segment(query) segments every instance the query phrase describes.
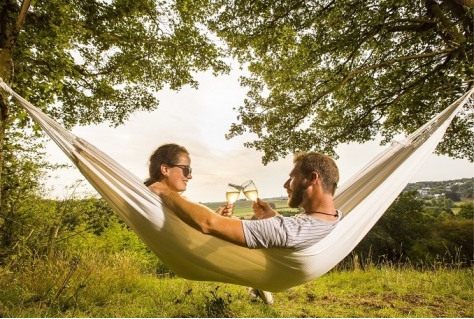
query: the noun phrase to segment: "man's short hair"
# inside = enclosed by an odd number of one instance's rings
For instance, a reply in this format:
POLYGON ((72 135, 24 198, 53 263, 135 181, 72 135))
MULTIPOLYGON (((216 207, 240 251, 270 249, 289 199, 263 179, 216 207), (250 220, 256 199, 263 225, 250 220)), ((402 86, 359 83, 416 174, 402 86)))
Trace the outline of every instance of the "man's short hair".
POLYGON ((293 161, 298 167, 300 171, 303 175, 307 177, 314 171, 318 174, 321 179, 322 187, 324 192, 334 194, 336 190, 339 179, 339 170, 333 158, 324 154, 315 152, 301 152, 296 154, 295 155, 293 161))

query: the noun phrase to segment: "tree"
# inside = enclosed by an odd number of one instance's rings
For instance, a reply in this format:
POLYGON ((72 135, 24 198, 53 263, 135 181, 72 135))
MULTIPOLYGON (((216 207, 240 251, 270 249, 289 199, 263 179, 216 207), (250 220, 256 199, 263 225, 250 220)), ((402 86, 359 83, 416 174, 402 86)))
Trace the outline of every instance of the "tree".
POLYGON ((42 223, 46 224, 54 214, 54 209, 40 198, 46 195, 47 190, 42 182, 48 171, 57 167, 46 162, 45 155, 41 150, 41 140, 31 133, 27 134, 11 126, 8 130, 3 149, 4 171, 1 193, 2 202, 0 204, 0 264, 5 256, 12 255, 12 251, 15 247, 19 250, 29 240, 41 235, 38 229, 42 223))
POLYGON ((413 245, 419 240, 427 236, 430 232, 430 219, 423 214, 423 200, 418 199, 416 190, 401 193, 363 240, 357 245, 354 251, 360 255, 368 255, 370 251, 372 259, 376 260, 382 258, 393 262, 397 262, 409 256, 410 251, 413 245))
POLYGON ((48 191, 42 182, 48 171, 58 167, 58 165, 51 165, 45 161, 45 154, 41 152, 42 146, 38 145, 38 141, 27 141, 33 137, 26 134, 9 131, 4 158, 5 162, 4 186, 2 196, 3 200, 0 206, 0 264, 4 264, 6 260, 19 260, 23 257, 30 257, 45 256, 52 258, 57 250, 57 245, 62 246, 63 251, 68 250, 66 243, 70 243, 75 237, 99 236, 113 223, 119 220, 103 200, 92 197, 85 199, 78 199, 82 194, 77 193, 75 189, 79 184, 71 187, 72 191, 68 198, 61 200, 44 199, 48 191))
MULTIPOLYGON (((227 137, 232 138, 248 131, 257 134, 257 139, 244 145, 264 152, 263 160, 265 164, 289 153, 301 150, 317 150, 332 154, 340 143, 365 142, 381 134, 383 144, 390 142, 396 134, 411 133, 474 85, 473 28, 474 0, 431 0, 417 1, 395 0, 320 0, 234 1, 215 0, 210 2, 208 15, 204 14, 200 3, 193 8, 196 17, 206 16, 203 20, 228 46, 230 51, 242 64, 247 65, 251 75, 243 77, 240 82, 249 88, 248 97, 239 109, 238 123, 233 124, 227 137)), ((472 149, 474 118, 472 106, 467 108, 457 116, 446 133, 450 138, 443 141, 437 149, 438 153, 474 161, 472 149)), ((191 6, 190 2, 183 0, 178 2, 191 6)))
MULTIPOLYGON (((166 1, 142 0, 129 1, 123 0, 97 0, 25 0, 21 1, 5 0, 0 3, 0 77, 19 94, 69 128, 77 124, 82 125, 107 121, 114 125, 119 125, 135 110, 154 110, 159 103, 154 94, 166 85, 175 91, 188 84, 195 88, 197 84, 192 73, 210 69, 216 74, 228 71, 228 66, 220 59, 221 53, 201 27, 179 16, 175 3, 166 1)), ((0 149, 3 149, 6 129, 16 119, 21 119, 18 125, 23 126, 31 124, 23 110, 10 103, 8 94, 0 89, 0 149)), ((0 181, 2 181, 3 159, 0 151, 0 181)))
POLYGON ((461 201, 460 195, 457 193, 453 191, 447 191, 445 194, 445 196, 446 198, 451 200, 452 201, 457 202, 461 201))
MULTIPOLYGON (((433 260, 437 258, 441 258, 446 262, 456 263, 457 262, 461 262, 468 266, 472 265, 473 261, 474 247, 473 237, 474 239, 474 225, 473 220, 459 219, 461 220, 448 219, 439 222, 433 225, 432 237, 417 244, 421 246, 425 246, 422 251, 427 252, 427 254, 419 257, 429 258, 433 260)), ((413 254, 421 247, 415 247, 413 254)))
POLYGON ((470 202, 460 205, 460 210, 456 216, 459 218, 464 219, 474 219, 474 203, 470 202))
POLYGON ((461 197, 468 198, 473 198, 474 185, 473 180, 474 180, 472 177, 471 179, 467 179, 460 185, 459 190, 461 194, 461 197))

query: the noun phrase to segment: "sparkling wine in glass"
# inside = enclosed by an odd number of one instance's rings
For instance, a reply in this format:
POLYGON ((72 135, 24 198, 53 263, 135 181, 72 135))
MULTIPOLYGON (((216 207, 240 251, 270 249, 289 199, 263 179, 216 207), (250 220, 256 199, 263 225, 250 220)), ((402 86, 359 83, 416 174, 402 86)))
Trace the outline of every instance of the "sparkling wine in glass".
POLYGON ((241 187, 238 185, 234 185, 236 184, 229 183, 226 192, 226 198, 228 203, 232 204, 237 200, 239 196, 241 191, 241 187))
POLYGON ((256 186, 252 180, 250 180, 241 185, 242 186, 243 192, 246 198, 252 201, 256 202, 258 197, 258 191, 256 187, 256 186))

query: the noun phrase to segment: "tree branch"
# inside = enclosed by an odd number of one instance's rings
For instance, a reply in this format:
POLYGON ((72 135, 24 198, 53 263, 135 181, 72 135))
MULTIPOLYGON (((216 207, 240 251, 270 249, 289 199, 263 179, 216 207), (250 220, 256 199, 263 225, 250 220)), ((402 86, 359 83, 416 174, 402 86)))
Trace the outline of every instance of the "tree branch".
MULTIPOLYGON (((119 41, 123 43, 137 43, 137 38, 135 38, 127 36, 119 36, 114 34, 108 33, 98 33, 93 31, 93 30, 85 28, 84 26, 79 23, 74 23, 73 25, 76 29, 80 29, 85 31, 85 32, 91 36, 93 36, 101 38, 105 40, 114 41, 119 41)), ((170 41, 159 41, 155 39, 145 40, 144 38, 139 41, 144 44, 155 44, 171 46, 175 47, 175 45, 172 45, 170 41)))
POLYGON ((20 10, 17 20, 15 24, 14 34, 17 35, 20 31, 24 23, 27 13, 28 10, 30 6, 31 0, 24 0, 22 3, 20 10))
POLYGON ((418 59, 426 58, 450 53, 456 50, 454 49, 445 49, 440 51, 415 55, 398 57, 394 59, 377 64, 364 68, 356 70, 349 72, 341 82, 335 87, 328 90, 326 94, 331 92, 338 87, 339 87, 346 83, 352 77, 357 74, 363 73, 367 71, 376 69, 381 67, 390 65, 399 62, 407 60, 418 59))

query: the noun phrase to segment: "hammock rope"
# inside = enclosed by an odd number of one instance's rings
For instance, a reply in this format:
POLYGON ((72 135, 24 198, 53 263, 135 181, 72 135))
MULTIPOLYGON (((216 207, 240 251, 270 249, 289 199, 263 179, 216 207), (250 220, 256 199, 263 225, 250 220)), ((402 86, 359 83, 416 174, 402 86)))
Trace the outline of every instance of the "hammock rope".
POLYGON ((334 203, 346 216, 327 237, 311 247, 301 251, 282 249, 250 249, 237 246, 211 236, 204 235, 185 224, 160 202, 159 197, 149 191, 142 181, 104 153, 83 139, 74 135, 16 93, 0 79, 0 86, 14 98, 55 142, 77 167, 84 176, 112 208, 172 272, 184 278, 194 280, 223 282, 252 287, 269 291, 283 291, 317 278, 330 270, 353 250, 405 187, 427 158, 435 149, 455 115, 466 103, 473 104, 474 89, 472 89, 416 131, 401 142, 395 142, 371 161, 337 190, 334 203))

